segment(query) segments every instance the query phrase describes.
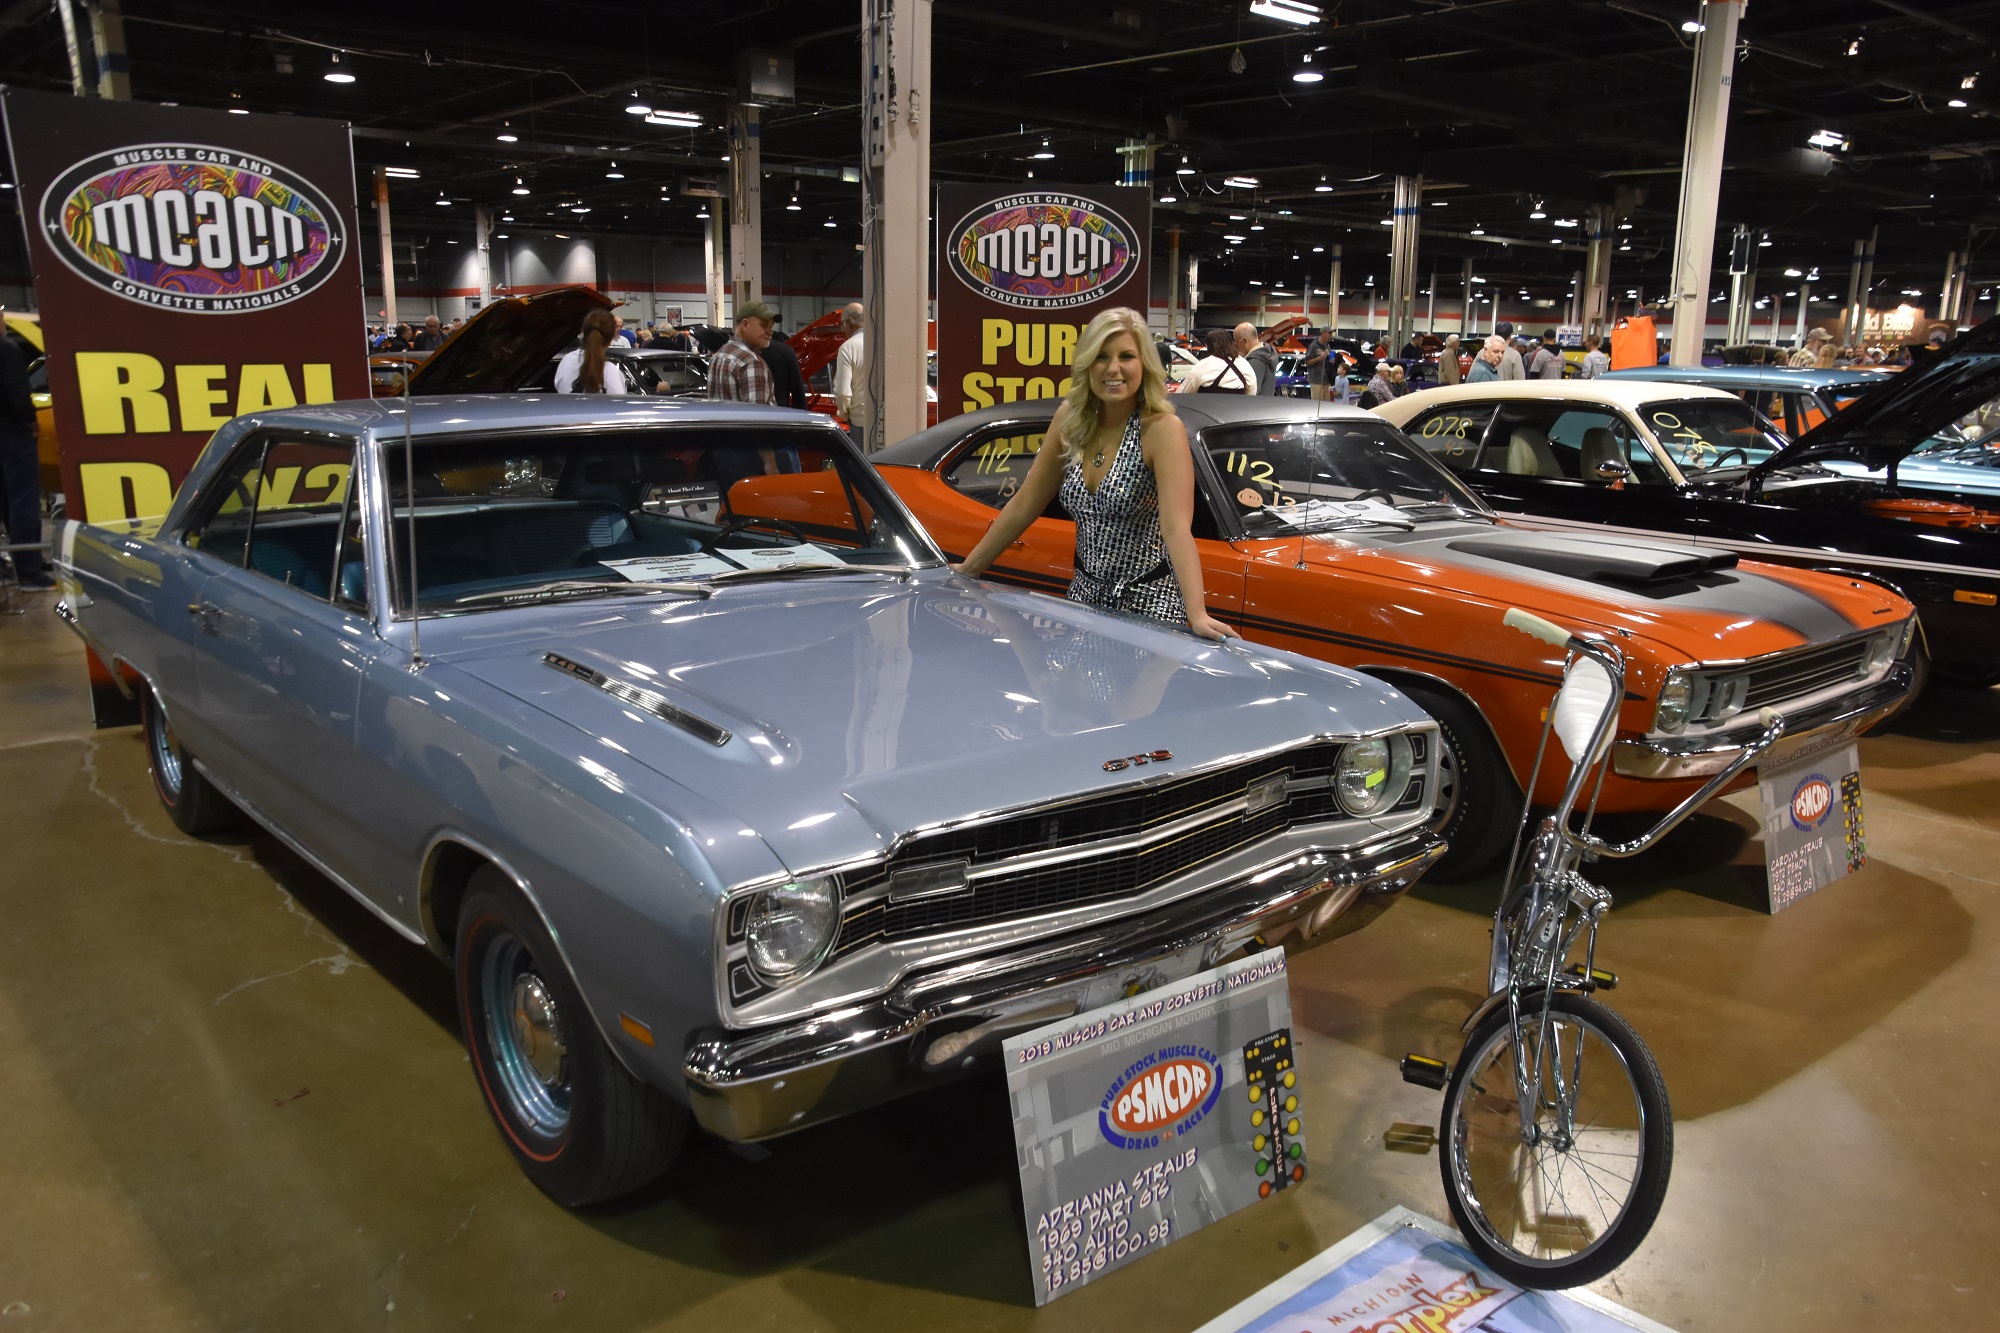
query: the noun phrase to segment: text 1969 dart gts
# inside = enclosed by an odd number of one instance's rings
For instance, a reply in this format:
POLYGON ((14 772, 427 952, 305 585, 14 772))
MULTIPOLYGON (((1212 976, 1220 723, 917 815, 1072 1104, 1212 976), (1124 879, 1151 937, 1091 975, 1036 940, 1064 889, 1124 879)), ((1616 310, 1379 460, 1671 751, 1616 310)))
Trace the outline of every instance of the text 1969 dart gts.
POLYGON ((240 418, 218 432, 164 519, 62 531, 63 613, 141 705, 159 794, 181 829, 199 833, 243 809, 400 932, 453 964, 471 1066, 506 1142, 537 1185, 569 1204, 614 1197, 665 1169, 690 1119, 731 1140, 767 1138, 990 1063, 1003 1037, 1257 948, 1300 946, 1354 929, 1392 902, 1442 851, 1427 825, 1438 757, 1436 724, 1388 685, 1282 651, 1226 644, 961 579, 839 431, 803 412, 667 400, 483 396, 333 404, 240 418))

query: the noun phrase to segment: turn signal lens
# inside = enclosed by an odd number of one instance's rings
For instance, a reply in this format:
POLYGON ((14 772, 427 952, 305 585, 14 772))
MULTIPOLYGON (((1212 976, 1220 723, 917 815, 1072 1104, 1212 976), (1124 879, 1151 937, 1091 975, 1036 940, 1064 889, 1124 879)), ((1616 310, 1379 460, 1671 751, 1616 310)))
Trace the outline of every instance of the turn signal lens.
POLYGON ((1680 732, 1686 724, 1693 695, 1692 682, 1687 674, 1676 669, 1669 672, 1661 688, 1656 709, 1655 730, 1671 734, 1680 732))
POLYGON ((795 881, 758 893, 751 904, 745 928, 748 956, 754 970, 768 981, 781 983, 803 977, 821 962, 832 942, 839 922, 838 903, 833 880, 825 878, 795 881))

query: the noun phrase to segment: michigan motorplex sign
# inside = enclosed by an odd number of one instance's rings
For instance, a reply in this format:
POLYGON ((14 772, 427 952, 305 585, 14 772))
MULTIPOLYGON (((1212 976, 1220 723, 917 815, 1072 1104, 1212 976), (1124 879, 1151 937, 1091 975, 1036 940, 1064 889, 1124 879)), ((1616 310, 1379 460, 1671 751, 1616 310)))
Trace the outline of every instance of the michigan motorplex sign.
POLYGON ((942 271, 938 285, 939 412, 942 418, 1002 402, 1062 396, 1067 388, 1079 331, 1100 311, 1121 305, 1147 311, 1150 191, 1128 187, 1063 187, 996 193, 988 186, 940 186, 938 217, 949 220, 937 239, 942 271))
POLYGON ((166 107, 7 90, 0 101, 24 203, 32 200, 30 247, 70 514, 91 521, 162 514, 210 434, 235 415, 368 394, 360 268, 354 249, 353 163, 346 128, 333 122, 166 107))

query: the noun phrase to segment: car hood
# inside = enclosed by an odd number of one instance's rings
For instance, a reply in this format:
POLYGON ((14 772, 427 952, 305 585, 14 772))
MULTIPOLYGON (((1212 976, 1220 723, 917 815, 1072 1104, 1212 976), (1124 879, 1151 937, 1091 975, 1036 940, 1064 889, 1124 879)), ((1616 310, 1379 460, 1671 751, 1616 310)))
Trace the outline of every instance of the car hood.
MULTIPOLYGON (((1738 567, 1734 553, 1666 541, 1449 523, 1365 544, 1351 537, 1309 539, 1304 559, 1337 572, 1422 586, 1462 588, 1501 606, 1517 606, 1566 625, 1625 636, 1657 644, 1671 662, 1731 660, 1830 640, 1889 623, 1896 599, 1874 585, 1857 586, 1829 576, 1768 566, 1738 567), (1773 626, 1789 641, 1774 647, 1773 626)), ((1298 559, 1298 542, 1284 543, 1285 563, 1298 559)))
POLYGON ((592 741, 582 768, 600 778, 636 763, 697 792, 764 840, 794 873, 882 854, 899 833, 1123 786, 1297 743, 1306 736, 1370 732, 1423 718, 1417 707, 1382 683, 1293 655, 1236 643, 1226 647, 1143 622, 1096 614, 1046 597, 995 589, 942 573, 907 580, 849 579, 728 587, 707 601, 638 605, 597 603, 440 620, 423 634, 427 654, 577 728, 592 741), (667 720, 648 702, 606 691, 606 681, 636 686, 707 727, 707 735, 667 720), (1158 751, 1172 758, 1107 772, 1107 762, 1158 751))
POLYGON ((1891 382, 1866 392, 1850 406, 1834 414, 1750 471, 1753 478, 1792 466, 1835 458, 1853 459, 1873 470, 1886 468, 1922 446, 1947 425, 2000 395, 2000 320, 1988 319, 1924 360, 1895 376, 1891 382))
POLYGON ((484 308, 426 358, 409 379, 408 392, 414 395, 511 392, 519 388, 534 373, 576 340, 583 316, 593 309, 611 309, 619 303, 590 287, 561 288, 531 296, 506 298, 484 308))

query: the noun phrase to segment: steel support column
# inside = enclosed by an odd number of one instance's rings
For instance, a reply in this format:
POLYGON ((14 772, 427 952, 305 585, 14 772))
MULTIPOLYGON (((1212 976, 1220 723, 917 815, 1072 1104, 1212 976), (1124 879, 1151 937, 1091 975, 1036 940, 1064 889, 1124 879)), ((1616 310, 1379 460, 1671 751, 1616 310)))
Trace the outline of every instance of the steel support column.
POLYGON ((1876 252, 1879 242, 1879 224, 1872 228, 1863 257, 1858 306, 1856 311, 1852 342, 1858 345, 1865 335, 1866 315, 1872 303, 1873 272, 1876 252))
POLYGON ((1463 260, 1462 277, 1463 296, 1461 318, 1459 331, 1462 342, 1470 339, 1473 331, 1474 295, 1473 270, 1473 259, 1469 256, 1463 260))
POLYGON ((62 25, 72 80, 73 95, 79 97, 91 96, 95 88, 95 81, 90 75, 89 68, 92 63, 86 50, 84 32, 78 23, 75 8, 76 0, 56 0, 56 8, 62 25))
POLYGON ((738 103, 729 109, 731 161, 729 209, 729 268, 733 310, 762 299, 761 186, 761 129, 759 108, 738 103))
POLYGON ((1337 331, 1338 327, 1341 295, 1343 245, 1339 244, 1331 245, 1330 275, 1328 293, 1328 307, 1327 328, 1337 331))
POLYGON ((1841 326, 1838 332, 1839 341, 1844 346, 1856 341, 1853 334, 1860 293, 1861 271, 1867 242, 1857 237, 1853 243, 1848 290, 1841 326))
POLYGON ((482 205, 475 207, 474 215, 477 256, 479 309, 484 309, 492 304, 494 294, 491 255, 493 231, 493 216, 490 209, 482 205))
POLYGON ((98 97, 110 100, 131 100, 128 57, 123 26, 121 0, 95 0, 88 5, 91 22, 92 43, 96 54, 95 79, 98 97))
POLYGON ((1703 26, 1694 41, 1694 71, 1690 96, 1672 274, 1673 322, 1669 364, 1685 366, 1699 365, 1705 331, 1719 192, 1738 25, 1745 0, 1710 0, 1701 10, 1703 26))
POLYGON ((723 205, 720 201, 709 206, 709 215, 704 232, 704 255, 707 309, 705 323, 716 326, 728 326, 725 294, 727 289, 726 222, 723 205))
POLYGON ((1725 346, 1742 346, 1749 342, 1749 327, 1753 296, 1750 268, 1755 246, 1748 228, 1739 224, 1734 230, 1731 247, 1730 273, 1731 285, 1725 346))
POLYGON ((1390 269, 1388 288, 1387 337, 1392 354, 1408 342, 1413 333, 1418 263, 1419 219, 1422 209, 1422 176, 1400 176, 1395 177, 1392 219, 1390 269))
POLYGON ((862 0, 864 51, 863 96, 867 186, 864 209, 866 299, 864 332, 870 396, 877 405, 863 447, 872 450, 911 435, 926 426, 926 379, 932 241, 930 163, 931 60, 933 0, 862 0))
POLYGON ((383 295, 383 316, 391 333, 399 319, 394 275, 390 208, 386 173, 383 167, 374 168, 374 189, 378 229, 381 284, 383 295))
POLYGON ((1811 300, 1811 286, 1809 280, 1801 278, 1798 291, 1799 297, 1799 307, 1794 342, 1795 349, 1802 349, 1805 345, 1805 340, 1809 324, 1809 308, 1811 300))
POLYGON ((1170 338, 1174 336, 1180 325, 1179 299, 1180 287, 1180 246, 1183 232, 1177 226, 1168 228, 1169 254, 1166 277, 1167 286, 1166 301, 1166 332, 1170 338))
POLYGON ((1609 304, 1609 272, 1611 263, 1614 210, 1610 205, 1594 205, 1586 212, 1586 235, 1587 245, 1581 318, 1585 333, 1605 334, 1609 304))

